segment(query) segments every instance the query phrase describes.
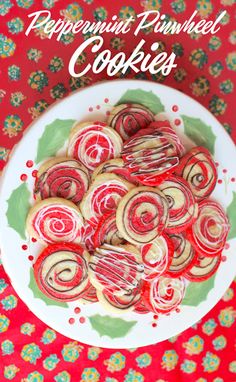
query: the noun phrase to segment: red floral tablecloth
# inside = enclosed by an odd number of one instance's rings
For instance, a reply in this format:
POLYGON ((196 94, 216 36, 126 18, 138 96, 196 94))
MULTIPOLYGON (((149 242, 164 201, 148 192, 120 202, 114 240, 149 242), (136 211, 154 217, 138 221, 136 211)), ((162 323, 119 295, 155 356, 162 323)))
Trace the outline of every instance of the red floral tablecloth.
MULTIPOLYGON (((172 19, 183 21, 189 17, 196 8, 199 12, 198 18, 214 18, 223 10, 228 11, 221 22, 221 30, 215 35, 154 35, 151 29, 141 35, 146 41, 145 49, 147 53, 152 42, 159 41, 159 50, 174 51, 177 56, 178 67, 166 78, 159 74, 153 75, 127 73, 126 78, 146 78, 157 82, 161 82, 181 90, 195 98, 208 108, 219 120, 236 142, 235 88, 236 84, 236 53, 235 0, 175 0, 171 1, 157 0, 102 1, 94 0, 67 1, 57 0, 0 0, 0 164, 1 170, 6 163, 11 149, 21 139, 24 129, 51 104, 56 100, 77 89, 108 78, 104 72, 96 76, 90 72, 80 79, 69 78, 68 63, 72 53, 83 40, 82 36, 69 34, 60 41, 50 40, 40 29, 26 37, 24 32, 29 23, 27 14, 43 8, 50 10, 54 19, 61 17, 75 22, 81 18, 93 21, 105 20, 115 14, 122 18, 139 13, 144 10, 157 9, 172 19)), ((2 266, 0 268, 0 382, 11 380, 25 382, 86 382, 91 381, 112 382, 122 381, 129 382, 147 382, 162 381, 231 382, 236 381, 236 344, 235 340, 236 318, 236 286, 234 282, 214 309, 198 323, 183 333, 160 344, 129 350, 108 350, 77 343, 57 333, 37 319, 16 295, 2 266)), ((105 44, 114 54, 122 50, 129 55, 140 39, 140 35, 135 39, 132 34, 116 36, 107 34, 105 38, 105 44)), ((90 54, 82 54, 77 61, 77 67, 93 59, 90 54)))

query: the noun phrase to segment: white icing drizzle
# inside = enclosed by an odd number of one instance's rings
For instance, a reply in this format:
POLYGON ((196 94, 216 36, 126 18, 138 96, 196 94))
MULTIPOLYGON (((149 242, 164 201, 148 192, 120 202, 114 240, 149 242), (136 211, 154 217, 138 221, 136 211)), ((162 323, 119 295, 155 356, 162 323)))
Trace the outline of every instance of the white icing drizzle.
POLYGON ((93 277, 105 283, 105 289, 113 287, 117 290, 121 292, 126 292, 134 289, 138 286, 141 279, 141 276, 144 270, 143 264, 136 262, 135 255, 118 246, 113 246, 105 244, 101 247, 96 249, 94 253, 90 258, 89 267, 93 273, 93 277), (99 270, 100 269, 107 271, 108 275, 101 274, 99 270), (119 274, 121 269, 123 273, 121 277, 119 274), (118 253, 121 256, 117 256, 118 253), (114 282, 112 279, 113 276, 114 282))
POLYGON ((218 252, 224 245, 229 229, 229 225, 226 216, 220 206, 218 206, 215 202, 209 201, 205 204, 200 206, 200 212, 197 220, 193 226, 193 235, 199 250, 207 253, 210 255, 215 253, 213 252, 218 252), (208 229, 211 225, 212 229, 208 229), (207 224, 210 222, 212 224, 207 224))
POLYGON ((42 240, 49 242, 60 240, 73 241, 81 235, 81 229, 83 225, 83 220, 77 211, 72 209, 65 206, 53 204, 54 205, 43 206, 36 214, 34 220, 34 228, 37 233, 42 240), (63 213, 63 215, 66 215, 66 220, 72 223, 72 227, 69 232, 64 233, 65 225, 65 220, 59 218, 54 216, 63 213), (45 236, 40 228, 43 223, 43 229, 46 233, 45 236), (49 217, 53 214, 54 217, 49 217))
POLYGON ((170 312, 172 310, 176 309, 181 302, 183 298, 185 291, 185 285, 183 277, 175 278, 170 278, 162 276, 154 280, 151 285, 150 294, 150 301, 154 311, 158 313, 160 311, 164 313, 170 312))
POLYGON ((179 164, 179 158, 177 155, 177 151, 175 147, 167 138, 160 133, 154 131, 153 134, 148 134, 141 136, 136 137, 127 142, 124 146, 122 154, 125 155, 125 159, 131 171, 131 174, 135 176, 141 175, 145 175, 146 181, 151 180, 154 176, 167 169, 179 164))
POLYGON ((73 155, 76 144, 80 140, 78 149, 76 154, 78 158, 88 169, 92 170, 96 167, 103 161, 120 155, 122 145, 122 141, 118 139, 117 133, 114 132, 110 129, 104 126, 88 125, 81 129, 71 139, 69 145, 69 155, 73 155), (106 141, 106 147, 100 145, 99 140, 101 138, 106 141), (96 137, 96 140, 92 146, 89 142, 92 138, 96 137), (105 159, 101 157, 104 157, 105 152, 105 159))

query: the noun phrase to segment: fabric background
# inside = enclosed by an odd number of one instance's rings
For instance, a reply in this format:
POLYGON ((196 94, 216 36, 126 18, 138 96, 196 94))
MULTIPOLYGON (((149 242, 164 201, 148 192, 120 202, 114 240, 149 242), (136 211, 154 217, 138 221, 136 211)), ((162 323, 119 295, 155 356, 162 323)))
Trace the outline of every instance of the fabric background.
MULTIPOLYGON (((77 2, 58 0, 0 0, 0 170, 5 166, 11 149, 22 137, 24 129, 51 104, 58 99, 77 89, 108 78, 105 72, 95 75, 91 72, 79 79, 70 78, 68 71, 68 62, 73 52, 84 39, 79 35, 68 35, 59 42, 54 39, 49 40, 42 30, 31 32, 29 38, 24 35, 25 28, 30 24, 26 14, 44 8, 50 10, 54 19, 61 17, 75 22, 81 18, 93 21, 104 20, 116 14, 122 19, 149 9, 158 9, 172 19, 183 21, 189 17, 196 8, 199 12, 199 18, 214 18, 224 9, 228 11, 221 23, 221 30, 215 36, 201 36, 183 34, 179 36, 154 34, 149 30, 135 38, 130 34, 118 36, 106 34, 104 47, 112 50, 113 54, 122 50, 129 55, 142 36, 146 40, 145 49, 147 53, 153 41, 160 41, 159 50, 174 51, 177 55, 178 67, 166 78, 159 74, 152 76, 144 74, 127 73, 126 78, 144 78, 169 85, 180 90, 196 99, 209 109, 219 120, 235 142, 236 140, 235 88, 236 82, 236 0, 176 0, 172 1, 150 0, 134 0, 114 1, 82 0, 77 2)), ((0 382, 10 380, 24 382, 98 382, 157 382, 178 381, 211 382, 236 382, 236 343, 235 339, 236 319, 236 285, 235 280, 217 305, 198 323, 178 336, 156 345, 130 350, 109 350, 89 346, 72 341, 49 328, 34 316, 17 296, 2 266, 0 268, 0 382)), ((78 58, 77 67, 92 60, 92 56, 83 54, 78 58)))

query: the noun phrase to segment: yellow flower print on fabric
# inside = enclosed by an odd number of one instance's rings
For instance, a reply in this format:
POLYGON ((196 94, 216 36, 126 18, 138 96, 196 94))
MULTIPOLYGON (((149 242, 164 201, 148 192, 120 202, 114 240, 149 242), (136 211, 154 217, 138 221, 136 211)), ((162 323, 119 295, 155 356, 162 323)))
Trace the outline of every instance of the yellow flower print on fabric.
POLYGON ((29 343, 31 344, 24 345, 21 352, 21 356, 23 360, 32 364, 36 364, 37 361, 40 357, 41 359, 42 352, 38 345, 37 345, 34 343, 29 343))
POLYGON ((236 71, 236 50, 235 52, 231 52, 227 55, 226 60, 226 64, 228 69, 234 71, 236 71))
POLYGON ((35 330, 35 325, 30 323, 24 323, 23 325, 22 323, 20 330, 22 334, 26 335, 31 336, 32 332, 33 334, 35 330))
POLYGON ((102 349, 97 347, 92 347, 88 348, 88 359, 92 360, 94 361, 98 359, 100 353, 102 353, 102 349))
POLYGON ((168 370, 166 371, 170 371, 173 370, 176 366, 178 362, 178 358, 179 358, 175 350, 166 350, 163 355, 161 364, 162 368, 168 370))
POLYGON ((32 373, 28 374, 27 379, 26 378, 25 382, 44 382, 44 378, 42 374, 37 371, 33 371, 32 373))
POLYGON ((204 345, 204 341, 200 336, 196 335, 190 338, 189 338, 188 342, 183 343, 183 346, 186 350, 186 354, 193 355, 199 354, 203 351, 204 345))
POLYGON ((23 122, 18 115, 11 115, 13 114, 9 115, 5 118, 3 132, 11 138, 12 137, 17 136, 17 134, 21 131, 23 126, 23 122))
POLYGON ((82 7, 76 2, 72 2, 74 3, 69 4, 65 10, 61 10, 60 14, 63 16, 65 20, 70 21, 75 24, 78 20, 82 19, 83 11, 82 7))
POLYGON ((226 327, 231 327, 235 321, 236 315, 236 310, 233 309, 233 307, 228 307, 226 308, 221 310, 219 315, 218 318, 221 326, 226 327))
POLYGON ((4 377, 8 380, 13 380, 11 379, 15 378, 17 372, 20 370, 16 365, 12 364, 12 365, 5 366, 4 369, 4 377))
POLYGON ((92 368, 85 368, 82 373, 80 382, 99 382, 100 380, 100 375, 97 370, 98 369, 92 368))
POLYGON ((111 355, 109 359, 104 361, 104 365, 108 366, 107 367, 107 370, 111 372, 118 371, 122 370, 125 366, 125 362, 126 360, 125 356, 121 353, 120 352, 116 352, 111 355))
POLYGON ((154 10, 158 10, 160 11, 162 3, 162 0, 141 0, 141 6, 143 6, 145 11, 154 10))
POLYGON ((6 332, 8 329, 10 322, 10 320, 4 315, 0 314, 0 333, 6 332))
POLYGON ((220 358, 216 355, 210 352, 207 352, 205 357, 203 359, 202 365, 205 372, 210 373, 214 372, 214 371, 218 370, 218 369, 220 365, 220 358))
POLYGON ((181 365, 180 367, 183 372, 187 374, 191 374, 196 371, 197 367, 197 363, 193 361, 189 360, 184 360, 184 361, 181 365))
POLYGON ((209 0, 198 0, 196 6, 197 11, 198 9, 198 14, 199 14, 201 18, 206 18, 212 13, 213 9, 213 5, 211 1, 209 0))
POLYGON ((83 347, 83 346, 78 345, 78 344, 75 340, 74 342, 70 342, 69 344, 64 345, 62 350, 62 354, 64 361, 73 363, 74 362, 78 359, 81 351, 82 351, 83 347))

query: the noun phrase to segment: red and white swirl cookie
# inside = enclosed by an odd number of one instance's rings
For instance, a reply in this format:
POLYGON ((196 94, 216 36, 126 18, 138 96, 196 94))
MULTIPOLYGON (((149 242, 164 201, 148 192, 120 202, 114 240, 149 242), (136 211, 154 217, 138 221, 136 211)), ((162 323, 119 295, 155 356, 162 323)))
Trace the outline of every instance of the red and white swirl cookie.
POLYGON ((81 211, 85 219, 95 226, 97 226, 99 219, 105 214, 112 211, 116 210, 117 206, 122 198, 134 185, 128 182, 114 174, 109 173, 105 174, 98 175, 94 181, 89 188, 80 205, 81 211))
POLYGON ((198 205, 188 184, 184 179, 173 175, 159 185, 160 190, 162 191, 168 201, 169 207, 169 220, 168 224, 166 228, 166 232, 171 233, 176 233, 184 231, 188 227, 193 224, 197 217, 198 213, 198 205))
POLYGON ((198 254, 193 266, 187 271, 184 275, 185 278, 192 282, 200 282, 204 281, 208 279, 215 274, 221 262, 221 254, 217 254, 219 255, 213 257, 209 257, 202 255, 198 254))
POLYGON ((118 296, 114 294, 109 293, 106 291, 97 291, 97 294, 99 302, 103 305, 105 309, 113 313, 120 314, 133 310, 140 299, 141 298, 140 289, 140 288, 136 288, 136 289, 122 296, 118 296))
POLYGON ((152 242, 159 236, 162 234, 168 223, 168 202, 163 193, 159 189, 143 186, 134 188, 127 193, 121 200, 117 208, 116 219, 118 229, 120 233, 128 242, 139 245, 152 242))
POLYGON ((220 205, 216 202, 208 199, 206 199, 199 203, 199 214, 197 219, 193 225, 187 231, 187 236, 189 240, 192 244, 196 251, 200 254, 206 256, 216 256, 221 253, 224 247, 230 227, 228 219, 224 211, 220 205))
POLYGON ((143 271, 143 266, 141 257, 138 249, 131 245, 127 244, 125 245, 115 246, 104 244, 100 247, 95 249, 94 253, 91 255, 89 263, 89 273, 90 281, 98 290, 119 296, 129 295, 135 290, 140 287, 143 271))
POLYGON ((164 134, 155 127, 147 128, 139 131, 132 137, 125 142, 122 152, 122 157, 131 175, 136 178, 138 182, 148 186, 155 186, 159 184, 175 170, 179 163, 179 151, 174 142, 169 136, 164 134))
POLYGON ((71 202, 61 198, 50 198, 38 202, 31 208, 27 217, 26 225, 29 235, 47 243, 60 242, 73 242, 80 243, 81 241, 83 230, 83 218, 79 209, 76 205, 71 202))
POLYGON ((87 168, 92 171, 100 164, 105 161, 116 157, 120 155, 122 148, 122 140, 117 132, 113 129, 109 127, 105 124, 101 122, 84 122, 86 123, 77 124, 72 130, 69 139, 68 152, 68 156, 72 157, 78 160, 87 168))
POLYGON ((58 243, 47 246, 38 257, 33 267, 35 279, 40 290, 47 296, 52 299, 60 301, 70 301, 77 300, 83 293, 89 283, 88 276, 88 263, 89 255, 81 246, 70 243, 58 243))
POLYGON ((141 254, 144 266, 144 272, 143 279, 147 281, 153 280, 156 277, 158 277, 164 273, 168 269, 173 257, 174 253, 174 247, 172 242, 167 235, 163 234, 158 237, 152 242, 148 244, 145 244, 140 247, 141 254))
POLYGON ((185 292, 185 283, 183 277, 176 278, 172 278, 161 276, 160 278, 156 278, 151 282, 146 282, 143 291, 143 298, 147 306, 152 312, 166 314, 176 309, 180 304, 183 299, 185 292))
POLYGON ((184 178, 188 183, 196 200, 200 201, 210 196, 214 189, 216 184, 217 178, 217 170, 214 162, 209 151, 203 147, 193 147, 185 156, 181 158, 180 165, 175 169, 175 173, 180 176, 184 178))
POLYGON ((80 163, 76 160, 64 157, 51 159, 42 164, 38 171, 37 178, 35 185, 34 192, 37 200, 46 199, 52 197, 60 197, 71 201, 76 204, 80 202, 88 188, 90 179, 89 173, 87 169, 80 163))
POLYGON ((119 232, 116 223, 116 211, 112 211, 111 213, 106 214, 102 217, 101 217, 94 235, 94 248, 100 247, 101 245, 105 243, 109 244, 114 245, 124 244, 125 242, 124 237, 123 239, 119 232))
POLYGON ((148 126, 154 120, 154 116, 152 112, 148 109, 142 105, 138 104, 120 104, 112 109, 111 113, 108 119, 107 123, 116 130, 123 139, 126 140, 133 135, 139 130, 148 126))
POLYGON ((193 266, 196 261, 197 256, 195 251, 191 244, 186 238, 183 234, 176 234, 178 233, 170 235, 170 239, 173 244, 174 248, 174 254, 172 260, 166 273, 169 277, 174 277, 185 276, 185 273, 193 266))
POLYGON ((94 171, 92 175, 92 182, 98 176, 96 175, 107 173, 112 173, 117 175, 134 184, 138 184, 137 180, 133 177, 130 174, 130 173, 126 167, 122 158, 116 158, 108 161, 104 162, 97 167, 94 171))

